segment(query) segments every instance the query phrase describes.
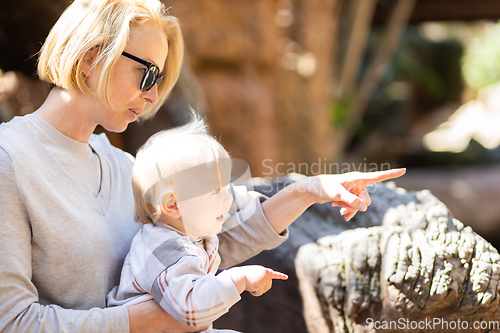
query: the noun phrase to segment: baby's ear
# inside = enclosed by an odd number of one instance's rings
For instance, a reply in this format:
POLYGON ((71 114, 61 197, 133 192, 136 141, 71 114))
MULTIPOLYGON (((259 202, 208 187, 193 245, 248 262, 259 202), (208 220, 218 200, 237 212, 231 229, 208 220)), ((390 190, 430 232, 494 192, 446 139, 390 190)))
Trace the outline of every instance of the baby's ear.
POLYGON ((172 192, 168 192, 162 196, 161 201, 162 202, 161 209, 162 213, 166 215, 171 218, 176 219, 180 217, 180 212, 176 202, 174 193, 172 192))

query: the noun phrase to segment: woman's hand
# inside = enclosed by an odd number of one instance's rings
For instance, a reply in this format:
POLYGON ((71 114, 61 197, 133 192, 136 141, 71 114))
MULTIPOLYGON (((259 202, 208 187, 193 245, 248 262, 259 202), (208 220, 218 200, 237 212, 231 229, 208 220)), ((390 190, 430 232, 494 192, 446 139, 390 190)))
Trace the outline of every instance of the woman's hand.
POLYGON ((386 171, 370 172, 366 173, 362 172, 356 172, 334 175, 321 175, 313 177, 309 177, 302 180, 303 184, 298 187, 307 192, 311 195, 314 202, 319 203, 331 202, 333 206, 342 207, 340 213, 345 216, 346 221, 350 220, 358 211, 366 211, 367 207, 371 204, 371 199, 366 187, 378 182, 402 176, 406 171, 406 169, 394 169, 386 171))
POLYGON ((277 234, 280 234, 309 207, 315 203, 322 203, 331 202, 333 206, 342 207, 340 212, 346 220, 350 220, 358 211, 365 211, 372 201, 366 188, 369 185, 382 181, 402 176, 406 171, 406 169, 394 169, 392 170, 365 173, 363 172, 356 172, 334 175, 322 175, 305 178, 286 187, 270 198, 262 203, 262 209, 267 219, 277 234))
POLYGON ((195 332, 203 331, 209 328, 209 325, 199 327, 187 326, 177 321, 166 312, 153 300, 150 300, 145 302, 128 307, 130 333, 172 333, 195 332))

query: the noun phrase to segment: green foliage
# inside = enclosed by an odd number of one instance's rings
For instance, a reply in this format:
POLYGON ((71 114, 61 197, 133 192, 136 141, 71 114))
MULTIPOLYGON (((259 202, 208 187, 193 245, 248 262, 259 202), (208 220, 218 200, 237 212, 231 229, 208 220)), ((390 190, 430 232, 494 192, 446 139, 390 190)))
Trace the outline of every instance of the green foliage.
POLYGON ((350 105, 352 101, 352 96, 346 97, 344 96, 331 103, 329 107, 329 113, 330 119, 334 127, 338 129, 343 128, 347 125, 348 117, 348 112, 350 105))
POLYGON ((396 56, 392 64, 396 73, 397 73, 399 77, 419 85, 432 96, 437 97, 442 95, 446 88, 442 78, 427 64, 423 63, 414 57, 410 56, 405 57, 401 56, 396 56))
POLYGON ((400 47, 396 53, 392 62, 391 66, 394 72, 394 79, 406 81, 415 89, 413 93, 415 98, 418 98, 418 103, 425 109, 430 109, 447 102, 451 100, 460 100, 462 88, 462 79, 460 75, 460 60, 463 54, 463 45, 459 40, 452 38, 446 39, 438 42, 425 39, 420 33, 417 28, 409 27, 406 32, 400 47))
POLYGON ((500 24, 499 22, 486 30, 484 35, 473 40, 468 46, 462 60, 462 71, 464 78, 469 86, 476 90, 483 88, 496 83, 500 82, 500 24))

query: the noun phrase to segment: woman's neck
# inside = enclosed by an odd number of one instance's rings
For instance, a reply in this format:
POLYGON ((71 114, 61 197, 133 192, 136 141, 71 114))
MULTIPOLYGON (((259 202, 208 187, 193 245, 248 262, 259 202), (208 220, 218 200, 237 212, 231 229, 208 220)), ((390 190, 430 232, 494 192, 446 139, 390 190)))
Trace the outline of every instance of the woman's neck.
POLYGON ((33 113, 42 118, 60 132, 65 135, 75 140, 82 142, 87 143, 97 124, 90 119, 91 111, 93 106, 93 98, 84 94, 79 91, 68 91, 61 88, 55 87, 50 92, 47 98, 41 107, 33 113))

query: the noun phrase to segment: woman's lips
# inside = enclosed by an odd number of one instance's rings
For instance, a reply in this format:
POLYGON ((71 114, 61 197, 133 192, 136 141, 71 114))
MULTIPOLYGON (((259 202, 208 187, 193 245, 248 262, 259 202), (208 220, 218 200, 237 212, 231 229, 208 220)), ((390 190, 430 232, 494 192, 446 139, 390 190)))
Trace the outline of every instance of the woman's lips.
POLYGON ((141 109, 129 108, 129 110, 133 118, 133 121, 137 120, 138 116, 144 111, 141 109))

